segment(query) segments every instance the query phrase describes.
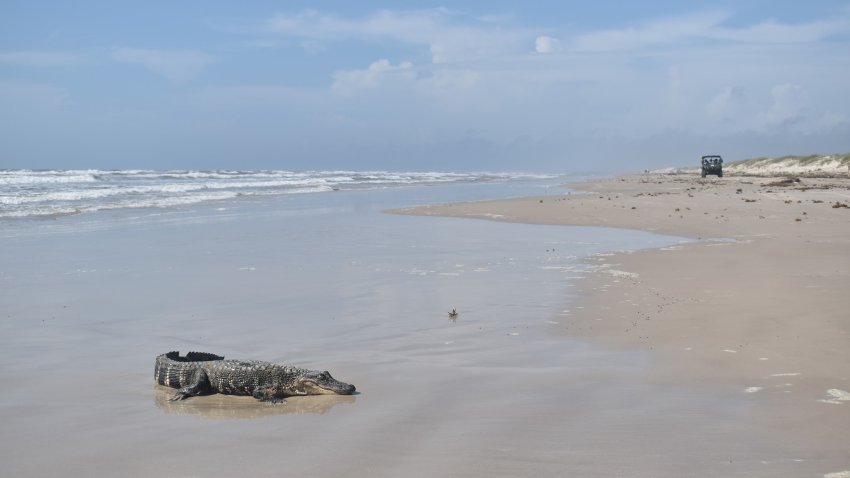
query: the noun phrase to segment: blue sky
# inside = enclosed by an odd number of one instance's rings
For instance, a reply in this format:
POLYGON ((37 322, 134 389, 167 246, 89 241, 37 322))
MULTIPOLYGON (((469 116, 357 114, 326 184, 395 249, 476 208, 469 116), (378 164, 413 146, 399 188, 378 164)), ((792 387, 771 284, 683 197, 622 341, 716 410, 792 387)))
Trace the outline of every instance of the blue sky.
POLYGON ((147 1, 5 1, 0 4, 0 168, 316 169, 584 171, 632 170, 693 163, 700 154, 719 153, 732 160, 756 156, 850 151, 850 1, 528 1, 405 2, 337 1, 289 2, 147 1))

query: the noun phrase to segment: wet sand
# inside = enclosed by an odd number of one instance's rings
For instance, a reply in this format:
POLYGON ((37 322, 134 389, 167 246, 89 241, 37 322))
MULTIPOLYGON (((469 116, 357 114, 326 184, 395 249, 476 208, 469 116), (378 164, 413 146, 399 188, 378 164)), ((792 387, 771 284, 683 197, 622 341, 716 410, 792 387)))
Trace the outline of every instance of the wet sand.
MULTIPOLYGON (((847 470, 847 403, 827 391, 847 389, 846 333, 844 317, 836 317, 847 302, 828 285, 847 271, 847 253, 805 266, 798 264, 809 253, 788 251, 757 234, 738 243, 706 242, 623 229, 504 223, 442 217, 425 218, 379 213, 402 204, 444 202, 450 189, 424 188, 393 192, 352 192, 257 202, 216 204, 193 211, 171 210, 76 216, 2 232, 0 307, 0 380, 6 384, 0 398, 0 457, 9 476, 213 476, 247 474, 392 477, 397 476, 814 476, 847 470), (208 396, 176 403, 166 401, 172 391, 153 383, 153 360, 161 352, 190 349, 321 369, 357 386, 358 394, 348 397, 299 397, 275 407, 243 397, 208 396), (741 313, 745 298, 727 277, 680 291, 676 259, 717 253, 716 266, 741 260, 749 239, 798 266, 784 269, 780 261, 764 271, 771 279, 783 270, 796 272, 773 285, 790 287, 801 277, 818 287, 798 300, 820 299, 808 311, 806 325, 792 321, 779 310, 765 319, 754 306, 741 313), (742 316, 730 334, 727 323, 697 320, 723 306, 726 322, 742 316), (781 338, 760 340, 763 322, 789 328, 781 338), (639 312, 651 319, 629 329, 639 312), (452 322, 446 313, 455 306, 460 316, 452 322), (633 254, 609 255, 612 251, 641 249, 633 254), (694 334, 697 324, 718 325, 694 334)), ((442 212, 478 216, 552 210, 541 216, 513 220, 570 223, 550 214, 580 197, 590 226, 611 197, 545 189, 546 197, 452 206, 442 212)), ((803 205, 780 200, 769 220, 821 230, 789 239, 818 241, 812 255, 847 245, 829 235, 830 228, 846 233, 845 210, 814 203, 800 224, 778 211, 803 205)), ((623 196, 648 212, 659 195, 623 196)), ((688 231, 661 228, 667 214, 658 213, 654 231, 689 235, 688 231)), ((729 230, 697 237, 733 237, 729 230)), ((636 181, 634 187, 661 187, 636 181)))
POLYGON ((633 378, 643 373, 643 353, 612 350, 557 336, 552 322, 567 300, 563 291, 583 267, 579 258, 606 251, 677 244, 678 239, 634 231, 507 224, 451 218, 425 218, 384 214, 380 211, 397 205, 505 196, 518 185, 483 184, 294 196, 263 201, 235 201, 190 208, 86 214, 45 221, 4 222, 0 234, 0 381, 6 385, 0 397, 0 457, 5 475, 16 476, 213 476, 247 474, 330 476, 502 476, 532 473, 554 476, 564 469, 628 469, 642 453, 631 452, 609 459, 610 450, 640 449, 629 433, 673 408, 679 416, 689 416, 690 396, 633 378), (168 350, 213 352, 235 359, 258 359, 329 371, 337 378, 356 385, 359 393, 349 397, 298 397, 276 407, 243 397, 210 396, 174 403, 166 401, 174 392, 154 384, 153 358, 168 350), (634 396, 654 397, 633 407, 634 396), (450 322, 447 312, 455 307, 460 315, 450 322))
MULTIPOLYGON (((647 351, 647 380, 667 386, 736 393, 747 399, 748 409, 737 417, 741 430, 752 434, 748 439, 729 437, 746 447, 753 441, 787 451, 787 464, 771 469, 743 472, 742 476, 821 476, 850 469, 850 391, 850 208, 850 181, 843 179, 808 179, 785 183, 776 178, 706 178, 647 174, 571 185, 576 190, 562 195, 423 207, 406 213, 456 216, 515 222, 626 227, 702 239, 698 243, 588 258, 589 278, 571 291, 578 300, 563 316, 558 334, 619 348, 647 351)), ((711 476, 695 469, 694 476, 711 476)), ((706 452, 714 445, 706 439, 706 452)))

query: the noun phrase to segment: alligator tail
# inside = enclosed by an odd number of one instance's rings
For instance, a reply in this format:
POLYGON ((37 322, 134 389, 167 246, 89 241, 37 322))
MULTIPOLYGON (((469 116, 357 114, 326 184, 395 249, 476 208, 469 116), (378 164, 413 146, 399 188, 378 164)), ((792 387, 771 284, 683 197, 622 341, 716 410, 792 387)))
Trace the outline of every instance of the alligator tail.
POLYGON ((199 352, 188 352, 185 357, 181 357, 178 351, 173 351, 166 354, 161 355, 156 358, 155 367, 155 379, 158 384, 174 388, 181 388, 193 384, 197 379, 197 371, 201 367, 200 362, 222 360, 225 358, 214 354, 199 352))

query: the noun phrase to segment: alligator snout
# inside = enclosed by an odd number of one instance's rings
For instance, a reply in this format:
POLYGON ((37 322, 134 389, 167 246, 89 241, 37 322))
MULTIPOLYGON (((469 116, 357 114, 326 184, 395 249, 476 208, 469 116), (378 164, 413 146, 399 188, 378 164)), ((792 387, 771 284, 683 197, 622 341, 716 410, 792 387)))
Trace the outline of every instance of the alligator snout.
POLYGON ((351 395, 356 391, 356 387, 353 385, 338 381, 334 380, 335 383, 329 384, 325 384, 325 389, 333 393, 341 395, 351 395))

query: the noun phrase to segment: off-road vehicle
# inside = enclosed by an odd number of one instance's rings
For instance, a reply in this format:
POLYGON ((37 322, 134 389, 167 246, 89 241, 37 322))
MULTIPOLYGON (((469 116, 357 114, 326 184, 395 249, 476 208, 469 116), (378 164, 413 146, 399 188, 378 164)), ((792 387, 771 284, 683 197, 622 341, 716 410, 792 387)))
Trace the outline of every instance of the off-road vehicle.
POLYGON ((708 175, 716 175, 719 177, 723 177, 722 166, 723 161, 720 155, 707 155, 706 156, 702 156, 701 161, 702 168, 701 171, 701 177, 705 178, 708 175))

